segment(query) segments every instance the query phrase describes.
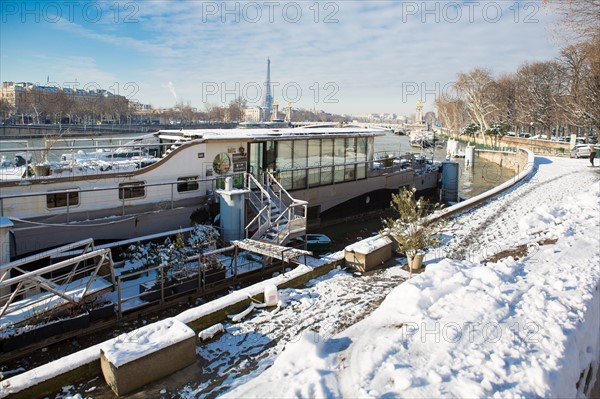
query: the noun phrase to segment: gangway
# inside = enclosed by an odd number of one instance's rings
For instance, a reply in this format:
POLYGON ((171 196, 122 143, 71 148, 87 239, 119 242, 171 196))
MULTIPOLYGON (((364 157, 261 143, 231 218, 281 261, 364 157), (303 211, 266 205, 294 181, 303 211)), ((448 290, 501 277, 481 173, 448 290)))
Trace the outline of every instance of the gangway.
POLYGON ((234 241, 232 244, 238 248, 244 250, 279 260, 286 262, 289 262, 303 256, 312 256, 312 252, 278 245, 271 243, 263 242, 250 239, 245 239, 240 241, 234 241))
POLYGON ((95 249, 92 238, 63 246, 0 266, 0 331, 9 326, 13 327, 21 324, 25 324, 33 319, 45 318, 61 308, 68 307, 74 308, 83 304, 90 298, 115 289, 115 278, 110 248, 95 249), (81 254, 48 266, 41 267, 31 271, 27 270, 27 266, 62 253, 74 250, 80 247, 84 247, 81 254))

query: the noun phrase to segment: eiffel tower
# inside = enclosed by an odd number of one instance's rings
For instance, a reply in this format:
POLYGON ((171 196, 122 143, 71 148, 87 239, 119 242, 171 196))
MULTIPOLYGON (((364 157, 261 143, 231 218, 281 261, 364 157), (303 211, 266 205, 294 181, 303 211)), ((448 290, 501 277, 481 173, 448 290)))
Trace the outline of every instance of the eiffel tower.
POLYGON ((266 115, 270 115, 272 109, 273 103, 273 96, 271 90, 270 66, 270 60, 268 57, 267 62, 267 75, 265 85, 265 96, 263 106, 265 109, 265 113, 266 115))

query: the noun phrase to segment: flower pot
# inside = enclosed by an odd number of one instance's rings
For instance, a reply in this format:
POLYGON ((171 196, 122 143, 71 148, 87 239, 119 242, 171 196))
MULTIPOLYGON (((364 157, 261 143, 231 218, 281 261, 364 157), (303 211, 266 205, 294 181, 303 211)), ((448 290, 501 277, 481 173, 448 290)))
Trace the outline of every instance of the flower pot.
POLYGON ((226 274, 226 269, 209 269, 205 271, 205 276, 204 283, 207 284, 212 284, 220 281, 225 280, 226 274))
POLYGON ((71 318, 62 319, 60 323, 61 327, 61 333, 67 333, 75 331, 89 327, 90 321, 89 315, 87 312, 71 318))
POLYGON ((195 291, 198 287, 198 276, 196 275, 179 280, 175 280, 175 284, 173 287, 173 291, 176 293, 182 293, 186 292, 195 291))
POLYGON ((59 334, 62 332, 62 321, 53 321, 48 323, 34 327, 34 328, 16 335, 10 336, 4 339, 2 346, 4 352, 8 352, 28 346, 36 343, 59 334))
POLYGON ((94 322, 96 321, 113 317, 115 314, 114 304, 111 302, 107 302, 95 308, 88 310, 90 322, 94 322))
MULTIPOLYGON (((156 283, 149 287, 143 284, 139 286, 141 296, 139 298, 147 302, 152 302, 157 301, 161 299, 161 290, 160 283, 156 283)), ((171 281, 165 281, 164 286, 164 299, 172 295, 173 295, 173 285, 171 281)))
POLYGON ((411 271, 420 270, 422 267, 423 259, 425 254, 421 252, 417 252, 417 253, 411 256, 407 256, 408 264, 409 267, 411 271))

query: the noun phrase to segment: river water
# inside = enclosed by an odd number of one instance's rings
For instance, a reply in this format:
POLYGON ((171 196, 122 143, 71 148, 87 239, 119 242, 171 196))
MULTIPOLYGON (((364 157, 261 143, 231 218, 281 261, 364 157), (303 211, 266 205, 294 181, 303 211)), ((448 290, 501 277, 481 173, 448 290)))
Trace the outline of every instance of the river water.
MULTIPOLYGON (((476 157, 475 164, 470 168, 466 168, 462 159, 458 159, 459 169, 459 196, 466 199, 473 197, 503 183, 516 175, 511 169, 502 168, 496 164, 476 157)), ((380 214, 358 215, 351 220, 345 220, 341 223, 319 228, 315 232, 325 234, 332 239, 332 251, 342 250, 347 245, 373 235, 382 229, 382 218, 388 216, 383 210, 380 214)), ((375 153, 401 154, 419 152, 428 158, 440 162, 446 159, 446 147, 420 150, 411 146, 408 136, 399 136, 388 132, 386 135, 375 139, 375 153)))

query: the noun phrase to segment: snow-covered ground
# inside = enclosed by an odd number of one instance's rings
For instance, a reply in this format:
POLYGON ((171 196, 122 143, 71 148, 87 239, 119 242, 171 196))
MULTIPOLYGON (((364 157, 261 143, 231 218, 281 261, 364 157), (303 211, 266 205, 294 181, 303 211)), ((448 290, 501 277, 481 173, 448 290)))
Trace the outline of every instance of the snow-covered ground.
MULTIPOLYGON (((396 287, 371 315, 343 331, 333 335, 307 331, 300 337, 288 341, 284 351, 274 359, 273 365, 243 385, 227 392, 228 397, 504 397, 573 397, 582 395, 586 378, 593 383, 600 355, 600 195, 598 170, 587 167, 585 160, 537 157, 535 173, 531 178, 486 204, 457 217, 448 227, 449 242, 428 260, 425 272, 396 287), (588 372, 590 363, 596 368, 588 372)), ((219 341, 233 339, 228 333, 219 341)), ((332 301, 329 309, 335 309, 336 302, 332 301)))
MULTIPOLYGON (((407 274, 399 265, 358 277, 338 269, 300 288, 280 290, 282 307, 272 310, 258 309, 238 323, 224 323, 226 332, 215 340, 198 346, 199 363, 145 388, 143 395, 153 397, 297 397, 580 397, 587 383, 593 383, 600 354, 600 169, 587 167, 587 160, 537 157, 533 176, 491 201, 454 218, 447 227, 445 245, 429 255, 425 271, 406 282, 407 274), (591 363, 596 369, 587 371, 591 363)), ((64 387, 59 397, 113 397, 108 387, 99 379, 76 386, 64 387)))

